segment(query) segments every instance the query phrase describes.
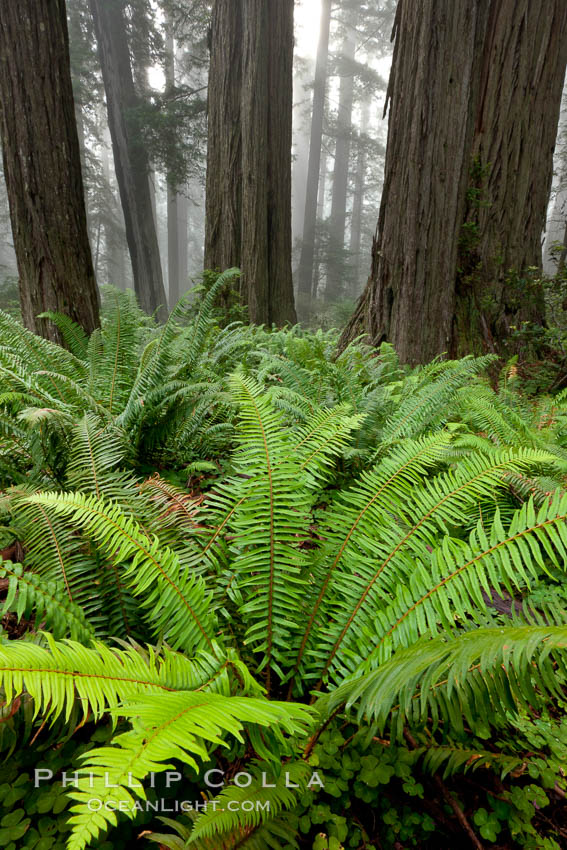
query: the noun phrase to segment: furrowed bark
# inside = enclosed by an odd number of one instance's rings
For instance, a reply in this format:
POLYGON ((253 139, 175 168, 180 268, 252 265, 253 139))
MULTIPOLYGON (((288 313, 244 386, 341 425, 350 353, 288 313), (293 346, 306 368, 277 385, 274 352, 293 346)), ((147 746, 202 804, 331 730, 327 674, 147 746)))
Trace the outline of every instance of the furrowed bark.
POLYGON ((551 181, 553 155, 567 55, 567 5, 561 0, 550 0, 544 16, 537 0, 461 0, 427 0, 419 5, 401 0, 396 17, 396 41, 388 97, 391 106, 384 188, 368 284, 341 341, 341 345, 365 331, 375 345, 386 339, 394 344, 403 362, 422 363, 446 351, 453 356, 471 352, 495 351, 507 357, 515 351, 507 336, 510 328, 525 321, 544 324, 542 292, 530 279, 530 267, 541 267, 541 241, 551 181))
POLYGON ((63 0, 24 0, 18 3, 0 0, 0 116, 3 162, 20 283, 20 302, 24 324, 31 330, 59 342, 59 333, 51 323, 36 317, 47 309, 68 315, 89 333, 99 325, 99 301, 88 238, 81 165, 71 80, 66 12, 63 0))

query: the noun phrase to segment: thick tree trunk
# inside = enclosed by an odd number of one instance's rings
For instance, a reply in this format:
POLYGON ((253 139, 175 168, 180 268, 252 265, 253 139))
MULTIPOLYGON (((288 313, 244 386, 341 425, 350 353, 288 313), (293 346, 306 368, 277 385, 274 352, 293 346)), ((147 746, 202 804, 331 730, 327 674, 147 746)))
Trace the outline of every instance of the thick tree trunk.
POLYGON ((83 93, 80 75, 80 64, 78 68, 73 67, 73 60, 77 61, 78 56, 84 56, 85 46, 85 37, 82 26, 80 8, 75 3, 67 4, 68 12, 68 24, 70 47, 71 76, 75 109, 75 118, 79 143, 81 170, 83 179, 85 200, 85 207, 87 218, 87 230, 89 230, 89 208, 86 161, 85 126, 83 107, 83 93))
POLYGON ((115 167, 125 222, 127 240, 132 263, 135 290, 141 306, 148 313, 158 312, 158 318, 163 319, 168 313, 149 183, 150 168, 147 153, 136 122, 135 111, 140 104, 134 85, 126 32, 122 0, 89 0, 94 22, 100 61, 106 95, 109 127, 111 134, 115 167))
POLYGON ((12 228, 20 281, 20 298, 23 321, 29 329, 58 341, 58 333, 51 323, 36 318, 39 313, 48 310, 64 313, 77 322, 89 333, 99 325, 98 295, 88 238, 80 157, 71 80, 66 12, 64 0, 0 0, 0 118, 4 171, 9 199, 12 228))
POLYGON ((337 134, 333 175, 333 188, 331 214, 329 224, 329 252, 331 259, 328 270, 325 297, 327 303, 335 301, 345 294, 342 290, 346 266, 344 250, 347 199, 352 125, 352 114, 354 94, 354 62, 356 43, 354 32, 349 28, 342 47, 342 61, 337 122, 337 134))
POLYGON ((525 321, 543 323, 543 296, 537 285, 530 283, 529 268, 541 266, 541 243, 552 173, 552 161, 567 55, 567 4, 562 0, 550 0, 543 15, 539 0, 425 0, 420 6, 401 0, 396 17, 397 34, 389 93, 391 107, 384 188, 368 286, 341 340, 342 344, 365 330, 375 344, 390 339, 404 362, 424 362, 445 351, 452 355, 489 350, 508 355, 513 350, 506 340, 509 327, 525 321))
POLYGON ((211 35, 211 64, 209 90, 209 147, 207 177, 207 208, 206 267, 220 269, 239 264, 242 270, 241 293, 248 308, 250 322, 282 325, 295 320, 291 263, 291 182, 293 19, 293 0, 216 0, 211 35))
POLYGON ((320 169, 323 122, 325 110, 325 99, 329 38, 332 0, 322 0, 321 18, 313 94, 313 100, 308 169, 305 204, 303 237, 300 260, 297 274, 298 286, 298 309, 301 317, 309 316, 310 309, 315 247, 318 190, 320 169))
POLYGON ((222 270, 241 266, 242 165, 241 97, 242 87, 242 41, 243 35, 242 0, 215 0, 211 25, 210 46, 210 63, 208 93, 208 126, 206 196, 205 269, 222 270))
POLYGON ((242 97, 243 182, 242 203, 242 272, 251 323, 281 324, 296 322, 291 265, 291 160, 293 85, 292 69, 293 51, 293 0, 281 0, 276 5, 268 0, 244 0, 243 78, 242 97))

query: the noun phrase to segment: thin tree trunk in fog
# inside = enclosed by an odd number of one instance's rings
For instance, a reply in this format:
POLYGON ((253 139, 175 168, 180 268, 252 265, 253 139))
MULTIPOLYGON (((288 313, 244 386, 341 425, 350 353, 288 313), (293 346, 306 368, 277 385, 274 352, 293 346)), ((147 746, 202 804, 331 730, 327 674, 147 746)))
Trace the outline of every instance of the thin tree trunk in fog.
POLYGON ((323 220, 325 216, 326 195, 326 191, 328 164, 328 152, 326 148, 322 148, 321 156, 317 201, 317 218, 323 220))
POLYGON ((361 113, 361 120, 359 136, 359 145, 357 157, 353 202, 351 222, 350 242, 349 249, 357 288, 360 277, 361 263, 361 255, 362 217, 363 213, 366 173, 367 157, 366 146, 367 142, 366 135, 368 129, 370 114, 370 105, 369 100, 365 99, 362 104, 361 113))
POLYGON ((177 193, 168 183, 167 190, 167 230, 168 252, 168 296, 170 309, 176 304, 180 296, 179 273, 179 243, 178 210, 177 193))
MULTIPOLYGON (((114 224, 106 222, 105 227, 105 242, 107 282, 122 290, 126 290, 125 254, 122 234, 114 224)), ((113 210, 113 214, 119 220, 122 214, 119 202, 117 200, 111 179, 109 149, 111 142, 108 129, 104 135, 100 156, 102 172, 116 206, 113 210)))
POLYGON ((343 294, 342 289, 345 267, 344 249, 351 135, 352 131, 352 115, 354 91, 354 80, 353 67, 356 45, 354 32, 349 28, 342 47, 343 68, 340 80, 337 131, 333 177, 332 205, 329 226, 329 252, 331 259, 327 273, 327 282, 325 292, 325 299, 327 303, 335 301, 343 294))
POLYGON ((188 199, 186 195, 180 192, 177 197, 177 210, 178 248, 179 252, 178 259, 178 270, 179 290, 181 295, 187 290, 188 286, 188 199))
POLYGON ((551 276, 557 273, 559 269, 559 256, 562 251, 561 247, 564 243, 564 237, 567 220, 567 187, 558 187, 556 196, 553 204, 552 211, 547 222, 547 226, 543 251, 543 262, 544 272, 551 276))
POLYGON ((293 0, 281 0, 275 5, 269 0, 244 0, 243 76, 242 99, 242 271, 250 321, 257 324, 283 324, 296 321, 293 293, 291 261, 291 161, 293 86, 292 68, 293 56, 293 0))
POLYGON ((50 339, 59 340, 59 334, 52 324, 36 318, 39 313, 48 310, 65 313, 90 333, 99 325, 98 295, 88 237, 80 156, 71 80, 66 12, 64 0, 0 0, 0 133, 13 236, 18 265, 21 309, 24 323, 30 329, 50 339))
POLYGON ((314 241, 313 269, 311 299, 313 303, 318 297, 322 276, 322 258, 323 254, 321 242, 321 234, 317 232, 317 222, 322 223, 325 217, 328 153, 327 148, 322 146, 318 192, 317 205, 316 227, 314 241))
POLYGON ((94 22, 101 68, 105 87, 109 125, 112 141, 115 168, 124 216, 127 240, 132 263, 135 290, 141 306, 148 314, 158 310, 158 317, 163 319, 167 313, 167 307, 149 181, 150 168, 147 153, 135 121, 134 113, 139 102, 134 86, 125 25, 121 0, 89 0, 94 22))
MULTIPOLYGON (((178 197, 177 188, 172 184, 170 176, 167 181, 167 230, 168 252, 168 298, 170 308, 176 304, 180 296, 179 273, 179 239, 178 216, 178 197)), ((165 54, 165 72, 166 92, 172 93, 175 86, 175 69, 174 40, 171 20, 166 20, 165 54)))
POLYGON ((242 83, 242 41, 243 35, 242 0, 215 0, 210 31, 210 62, 208 92, 208 118, 205 249, 204 262, 205 269, 222 270, 241 266, 242 165, 241 101, 242 83))
POLYGON ((293 98, 294 102, 293 109, 294 132, 293 145, 292 190, 292 237, 294 241, 301 238, 303 232, 306 186, 308 164, 309 148, 310 121, 302 121, 303 103, 307 97, 305 89, 308 82, 307 75, 303 69, 299 70, 294 68, 293 98), (295 126, 296 120, 299 126, 295 126))
POLYGON ((318 190, 321 154, 322 134, 325 105, 325 97, 329 38, 332 0, 322 0, 321 19, 313 94, 313 105, 304 219, 303 239, 300 260, 297 274, 298 284, 298 308, 302 316, 308 315, 310 308, 311 293, 315 247, 318 190))
POLYGON ((564 86, 559 124, 554 155, 554 178, 552 188, 552 193, 554 197, 552 208, 546 223, 546 229, 543 250, 543 270, 546 275, 552 276, 558 272, 559 255, 561 250, 559 246, 564 244, 564 235, 567 223, 567 87, 564 86))
POLYGON ((553 156, 567 56, 567 4, 562 0, 549 0, 543 15, 540 0, 426 0, 418 5, 401 0, 396 19, 397 34, 389 91, 391 105, 384 188, 369 282, 340 344, 365 331, 376 345, 386 339, 394 344, 403 362, 424 362, 445 351, 455 356, 466 352, 497 351, 507 356, 514 351, 506 341, 509 327, 527 321, 544 323, 544 303, 540 287, 526 282, 526 269, 541 267, 541 243, 552 176, 553 156))

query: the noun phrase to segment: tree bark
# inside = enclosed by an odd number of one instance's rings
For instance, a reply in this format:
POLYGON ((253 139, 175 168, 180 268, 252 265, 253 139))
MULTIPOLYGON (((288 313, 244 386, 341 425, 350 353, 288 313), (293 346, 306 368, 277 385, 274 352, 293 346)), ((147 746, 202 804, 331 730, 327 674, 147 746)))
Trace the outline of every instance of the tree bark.
POLYGON ((344 256, 347 200, 352 124, 352 114, 354 94, 354 63, 356 44, 355 35, 349 26, 343 44, 341 54, 341 73, 337 122, 337 134, 333 175, 333 185, 331 214, 329 224, 329 252, 331 259, 328 270, 324 301, 331 304, 345 294, 342 289, 346 264, 344 256))
POLYGON ((329 38, 332 0, 323 0, 313 93, 313 101, 307 182, 305 204, 303 237, 300 260, 297 274, 298 284, 298 309, 302 317, 308 316, 310 311, 315 245, 318 191, 320 168, 323 122, 325 110, 325 99, 329 38))
POLYGON ((124 215, 127 240, 132 263, 135 291, 142 309, 151 314, 157 311, 158 318, 163 320, 168 313, 149 183, 150 168, 147 154, 136 119, 136 110, 140 103, 134 86, 124 17, 122 0, 89 0, 95 28, 100 62, 106 95, 109 127, 111 134, 115 169, 124 215))
POLYGON ((391 105, 385 179, 369 282, 340 344, 365 331, 376 345, 386 338, 394 344, 403 362, 420 363, 447 351, 452 357, 471 352, 495 351, 507 357, 514 352, 507 335, 511 326, 527 321, 544 324, 542 291, 531 279, 530 268, 541 268, 541 242, 552 175, 552 162, 567 55, 567 4, 562 0, 550 0, 543 15, 538 0, 425 0, 419 5, 401 0, 396 17, 396 41, 388 97, 391 105))
POLYGON ((242 166, 241 94, 242 90, 242 41, 243 35, 242 0, 215 0, 210 33, 210 63, 208 93, 208 117, 205 250, 204 263, 205 268, 220 271, 241 265, 242 166))
POLYGON ((209 97, 209 153, 208 157, 206 267, 221 269, 238 264, 242 269, 241 290, 252 323, 281 325, 296 321, 291 266, 291 161, 293 86, 292 68, 293 52, 293 0, 216 0, 211 35, 211 63, 209 97), (233 116, 227 127, 227 115, 233 116))
POLYGON ((49 310, 67 314, 90 334, 99 324, 99 301, 88 238, 79 148, 71 80, 66 10, 64 0, 0 0, 0 122, 4 171, 9 199, 12 228, 20 281, 20 300, 23 320, 28 329, 59 342, 59 334, 52 324, 36 318, 39 313, 49 310))
POLYGON ((281 0, 276 5, 267 0, 244 0, 243 78, 242 97, 243 186, 242 199, 242 270, 250 321, 257 324, 283 324, 296 321, 293 294, 291 263, 291 150, 292 116, 293 0, 281 0))

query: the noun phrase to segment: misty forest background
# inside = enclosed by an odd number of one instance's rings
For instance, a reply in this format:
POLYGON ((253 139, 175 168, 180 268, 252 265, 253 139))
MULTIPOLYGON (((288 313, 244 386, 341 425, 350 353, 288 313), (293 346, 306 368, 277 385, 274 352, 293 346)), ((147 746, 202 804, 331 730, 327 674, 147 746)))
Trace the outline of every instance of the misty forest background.
POLYGON ((24 0, 0 0, 0 848, 128 850, 142 845, 179 850, 443 850, 460 846, 484 850, 567 850, 567 0, 24 0))
MULTIPOLYGON (((304 240, 313 254, 309 284, 322 323, 344 323, 368 276, 371 243, 376 226, 383 175, 387 123, 382 116, 392 50, 391 35, 395 4, 326 3, 308 2, 295 8, 296 36, 293 71, 292 264, 297 276, 304 240), (308 178, 313 92, 317 55, 319 63, 318 94, 321 98, 320 129, 314 133, 319 146, 315 230, 305 229, 305 207, 308 178), (323 29, 320 48, 316 54, 321 13, 323 29), (336 317, 327 307, 344 302, 336 317)), ((145 1, 129 4, 124 20, 136 100, 137 143, 144 147, 148 165, 148 201, 153 212, 165 293, 170 307, 198 279, 204 267, 207 140, 207 85, 209 64, 210 4, 199 2, 153 4, 145 1)), ((110 283, 124 290, 134 284, 113 157, 108 115, 93 20, 86 1, 67 3, 75 115, 79 134, 89 238, 98 285, 110 283)), ((17 301, 17 272, 4 179, 0 189, 0 286, 3 305, 17 301)))

